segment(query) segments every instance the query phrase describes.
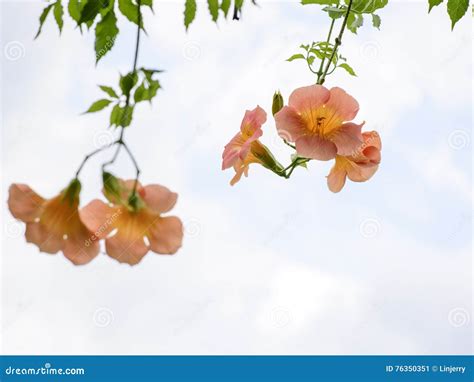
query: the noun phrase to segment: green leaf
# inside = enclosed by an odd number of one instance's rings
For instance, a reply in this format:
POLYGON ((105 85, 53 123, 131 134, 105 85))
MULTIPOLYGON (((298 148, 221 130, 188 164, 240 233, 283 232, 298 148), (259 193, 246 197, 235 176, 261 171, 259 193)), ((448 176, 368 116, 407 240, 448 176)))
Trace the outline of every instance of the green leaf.
MULTIPOLYGON (((383 8, 388 4, 388 0, 353 0, 351 11, 352 11, 356 13, 364 13, 368 14, 373 13, 377 10, 383 8)), ((349 3, 349 0, 345 0, 346 5, 350 4, 349 3)))
POLYGON ((332 6, 328 6, 321 9, 326 12, 327 12, 332 19, 337 19, 342 17, 346 13, 347 9, 348 8, 340 8, 332 6))
POLYGON ((348 63, 344 63, 337 66, 340 67, 346 70, 349 74, 353 76, 357 76, 355 72, 352 67, 347 64, 348 63))
POLYGON ((306 57, 302 54, 295 54, 293 55, 289 58, 286 60, 290 62, 298 59, 306 59, 306 57))
POLYGON ((138 80, 138 77, 136 72, 131 72, 124 76, 121 76, 120 83, 120 87, 122 91, 125 96, 129 96, 131 90, 136 84, 138 80))
POLYGON ((111 113, 110 116, 110 126, 118 126, 120 121, 121 109, 120 105, 118 104, 116 104, 113 108, 111 113))
POLYGON ((380 29, 381 21, 380 16, 376 15, 377 14, 372 14, 372 23, 375 28, 380 29))
MULTIPOLYGON (((92 0, 88 0, 83 7, 81 11, 81 15, 80 19, 78 23, 81 24, 85 23, 86 24, 90 27, 98 14, 102 7, 102 1, 92 0)), ((108 0, 104 0, 104 7, 109 5, 108 0)))
POLYGON ((51 4, 44 8, 42 13, 41 14, 39 19, 40 23, 40 25, 37 33, 35 37, 35 39, 40 35, 43 25, 50 11, 54 5, 55 4, 51 4))
POLYGON ((92 104, 86 112, 83 114, 96 112, 102 110, 108 106, 112 101, 108 99, 100 99, 92 104))
POLYGON ((135 91, 134 96, 135 103, 141 102, 144 101, 151 101, 156 95, 158 90, 161 86, 158 80, 151 80, 148 84, 148 86, 146 86, 145 82, 141 82, 143 83, 139 85, 135 91))
POLYGON ((454 29, 455 24, 465 15, 469 6, 469 0, 448 0, 447 6, 448 10, 448 13, 452 22, 452 29, 454 29))
POLYGON ((231 5, 231 0, 222 0, 220 8, 224 13, 225 17, 227 18, 228 13, 231 5))
MULTIPOLYGON (((118 1, 119 7, 119 9, 124 16, 130 21, 136 24, 138 24, 138 6, 131 1, 133 0, 120 0, 118 1)), ((140 27, 143 27, 143 23, 142 21, 140 27)))
POLYGON ((113 126, 119 126, 126 127, 130 125, 132 120, 134 107, 133 106, 123 107, 122 107, 118 104, 116 104, 112 110, 110 117, 110 125, 113 126))
POLYGON ((304 5, 314 4, 321 5, 337 5, 339 4, 339 0, 301 0, 301 4, 304 5))
POLYGON ((55 19, 59 29, 60 33, 62 32, 63 24, 63 13, 64 15, 63 7, 61 1, 62 0, 57 0, 55 4, 54 2, 54 9, 53 11, 55 19))
POLYGON ((128 127, 131 123, 133 116, 134 107, 130 106, 126 107, 125 106, 120 108, 119 122, 118 125, 124 127, 128 127))
POLYGON ((212 19, 215 23, 216 22, 218 18, 219 4, 219 0, 208 0, 208 5, 209 11, 212 17, 212 19))
POLYGON ((106 15, 102 17, 101 21, 96 25, 95 32, 96 37, 95 41, 96 63, 111 50, 114 45, 116 37, 120 30, 117 27, 117 19, 113 10, 110 10, 106 15))
POLYGON ((111 97, 115 98, 119 98, 115 91, 112 87, 105 86, 103 85, 99 85, 100 89, 106 93, 111 97))
POLYGON ((189 27, 195 18, 196 14, 196 9, 197 5, 196 4, 196 0, 186 0, 185 4, 184 17, 184 24, 187 31, 189 27))
POLYGON ((357 29, 363 25, 363 16, 360 14, 355 14, 351 12, 348 17, 347 23, 347 27, 352 33, 357 34, 357 29))
POLYGON ((77 23, 79 23, 81 16, 82 8, 84 4, 84 3, 79 0, 69 0, 68 7, 69 14, 73 20, 77 23))
POLYGON ((430 12, 431 11, 433 7, 440 5, 443 1, 444 0, 428 0, 429 2, 429 8, 428 12, 430 12))

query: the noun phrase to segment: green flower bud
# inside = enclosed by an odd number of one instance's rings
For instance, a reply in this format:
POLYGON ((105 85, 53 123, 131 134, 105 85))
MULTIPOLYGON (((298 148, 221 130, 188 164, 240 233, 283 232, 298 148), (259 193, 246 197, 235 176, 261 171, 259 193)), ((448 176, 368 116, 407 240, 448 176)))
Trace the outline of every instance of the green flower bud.
POLYGON ((274 115, 280 111, 284 106, 284 101, 280 91, 277 91, 273 96, 272 111, 273 115, 274 115))
POLYGON ((102 174, 104 190, 104 193, 108 200, 116 203, 120 201, 121 197, 121 189, 118 180, 115 176, 108 172, 104 171, 102 174))
POLYGON ((252 142, 251 147, 251 153, 256 160, 257 163, 259 163, 266 168, 276 173, 281 173, 284 169, 282 165, 277 161, 271 152, 267 147, 257 140, 257 141, 252 142))
POLYGON ((76 178, 70 182, 70 183, 67 188, 63 191, 63 200, 67 200, 70 204, 71 206, 75 204, 79 204, 79 197, 81 190, 81 185, 80 181, 76 178))

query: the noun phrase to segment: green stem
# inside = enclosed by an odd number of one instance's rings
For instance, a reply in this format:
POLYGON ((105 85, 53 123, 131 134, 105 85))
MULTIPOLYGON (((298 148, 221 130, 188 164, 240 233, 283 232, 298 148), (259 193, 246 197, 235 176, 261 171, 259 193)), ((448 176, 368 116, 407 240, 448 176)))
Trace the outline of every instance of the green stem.
POLYGON ((343 34, 346 27, 348 18, 350 13, 353 1, 354 0, 350 0, 344 18, 338 37, 336 37, 334 46, 333 51, 325 68, 323 73, 322 73, 321 77, 318 78, 318 84, 323 84, 327 75, 332 61, 333 61, 334 57, 337 53, 337 51, 339 47, 342 43, 343 34))
MULTIPOLYGON (((330 27, 326 41, 326 48, 327 46, 328 48, 331 37, 333 29, 335 23, 335 19, 332 19, 330 26, 330 27)), ((324 63, 326 58, 324 55, 323 58, 321 61, 319 69, 317 73, 316 73, 318 76, 317 83, 319 83, 321 76, 323 72, 322 72, 324 65, 324 63)))

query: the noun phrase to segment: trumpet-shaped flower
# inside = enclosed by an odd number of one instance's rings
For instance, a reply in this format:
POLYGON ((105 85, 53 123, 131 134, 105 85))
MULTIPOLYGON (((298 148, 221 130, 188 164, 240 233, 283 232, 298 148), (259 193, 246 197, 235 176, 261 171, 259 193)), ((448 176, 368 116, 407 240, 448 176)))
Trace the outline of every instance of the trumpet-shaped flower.
POLYGON ((26 223, 26 241, 38 246, 41 252, 52 254, 62 251, 66 258, 76 265, 82 265, 89 262, 99 254, 99 242, 94 239, 92 234, 81 221, 78 214, 80 183, 76 178, 70 185, 57 196, 51 199, 44 199, 25 184, 11 184, 9 192, 8 206, 13 216, 26 223))
POLYGON ((222 156, 223 161, 222 166, 223 170, 233 167, 236 173, 229 184, 233 185, 241 179, 242 175, 248 176, 248 171, 250 164, 255 163, 259 164, 273 171, 277 172, 282 170, 281 166, 275 159, 267 147, 258 140, 262 135, 262 125, 266 122, 267 114, 261 107, 257 106, 254 110, 247 110, 241 124, 240 130, 225 147, 222 156))
POLYGON ((80 216, 85 225, 92 231, 97 238, 105 240, 106 251, 108 255, 120 262, 132 265, 139 263, 149 250, 159 254, 175 254, 182 244, 183 228, 181 220, 174 216, 161 216, 173 208, 177 200, 177 194, 160 185, 152 184, 143 187, 137 182, 136 195, 130 198, 135 184, 134 180, 124 181, 116 178, 117 184, 116 193, 111 192, 106 186, 104 193, 110 203, 108 204, 96 199, 80 210, 80 216))
POLYGON ((351 156, 336 156, 336 161, 327 178, 328 186, 331 191, 337 193, 343 188, 347 177, 354 182, 364 182, 371 178, 375 173, 381 160, 381 155, 380 151, 382 146, 379 134, 374 131, 362 133, 364 143, 351 156))
POLYGON ((359 106, 357 101, 340 88, 336 87, 329 90, 320 84, 295 89, 289 99, 289 105, 282 108, 275 116, 276 126, 279 134, 284 140, 295 143, 297 154, 302 157, 326 161, 334 158, 338 155, 351 155, 363 142, 361 131, 363 124, 356 124, 351 122, 358 113, 359 106))

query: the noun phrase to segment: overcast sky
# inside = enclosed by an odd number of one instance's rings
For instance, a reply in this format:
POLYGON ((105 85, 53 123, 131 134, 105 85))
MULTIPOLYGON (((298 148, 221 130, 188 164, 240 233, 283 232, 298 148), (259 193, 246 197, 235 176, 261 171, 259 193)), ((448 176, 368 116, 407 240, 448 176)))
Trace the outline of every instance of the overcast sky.
MULTIPOLYGON (((183 1, 157 2, 154 16, 146 11, 145 24, 149 36, 144 37, 138 64, 167 70, 159 77, 164 88, 152 106, 140 105, 126 137, 140 162, 143 183, 161 183, 180 194, 175 212, 186 224, 184 247, 173 257, 150 254, 133 269, 102 254, 86 267, 75 267, 61 255, 40 254, 36 247, 23 241, 24 226, 14 220, 6 209, 7 189, 12 182, 28 183, 43 196, 51 197, 69 182, 85 153, 113 139, 113 131, 107 131, 107 113, 79 116, 101 94, 96 84, 116 84, 119 72, 131 70, 135 29, 122 19, 115 49, 94 67, 93 34, 80 35, 68 18, 62 37, 49 19, 39 40, 33 41, 42 4, 24 1, 1 1, 1 41, 3 233, 2 248, 2 348, 6 354, 384 354, 458 354, 471 352, 472 332, 471 190, 472 20, 467 16, 451 31, 445 8, 440 6, 428 16, 426 2, 393 2, 381 12, 381 32, 372 29, 369 19, 357 36, 346 32, 341 52, 359 75, 351 78, 343 70, 328 78, 327 86, 342 86, 360 102, 358 121, 366 120, 366 130, 378 130, 383 140, 382 165, 370 183, 348 183, 340 194, 331 194, 325 183, 331 164, 311 162, 308 170, 297 169, 289 182, 254 165, 248 178, 230 188, 231 171, 220 172, 221 149, 238 130, 244 111, 259 104, 270 113, 272 93, 279 88, 286 98, 294 88, 315 82, 302 63, 285 61, 301 43, 324 38, 329 23, 317 7, 304 7, 293 1, 261 1, 261 7, 246 7, 242 21, 211 23, 204 4, 199 8, 197 20, 186 35, 182 22, 183 1)), ((83 204, 100 195, 100 162, 109 156, 89 162, 83 174, 83 204)), ((286 164, 291 151, 278 139, 270 117, 261 140, 286 164)), ((122 177, 133 177, 133 169, 123 156, 113 170, 122 177)))

